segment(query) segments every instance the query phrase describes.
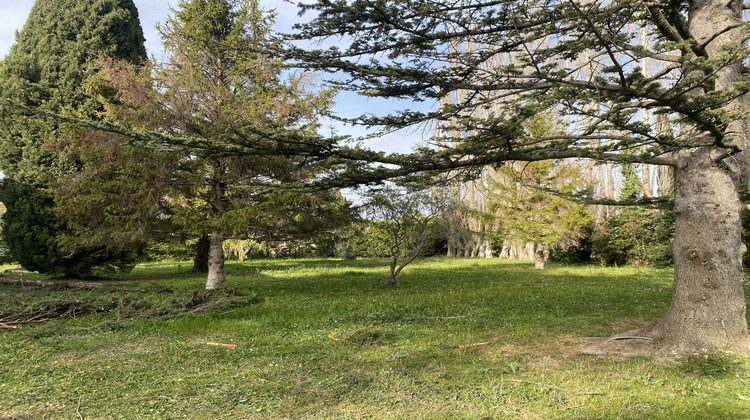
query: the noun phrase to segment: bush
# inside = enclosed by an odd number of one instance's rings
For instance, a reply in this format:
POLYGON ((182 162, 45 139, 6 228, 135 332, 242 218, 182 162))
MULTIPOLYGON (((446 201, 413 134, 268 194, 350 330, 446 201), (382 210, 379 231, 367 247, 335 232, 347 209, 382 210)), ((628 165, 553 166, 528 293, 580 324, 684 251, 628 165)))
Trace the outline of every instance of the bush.
POLYGON ((100 270, 110 271, 115 270, 126 271, 132 268, 143 255, 142 243, 134 243, 119 247, 100 240, 93 240, 92 244, 67 247, 62 245, 64 238, 70 238, 75 236, 63 220, 58 217, 54 210, 54 201, 46 192, 28 185, 5 179, 0 186, 0 196, 8 209, 3 216, 3 237, 11 259, 30 271, 36 271, 52 275, 62 274, 72 278, 84 278, 91 277, 94 271, 100 270))

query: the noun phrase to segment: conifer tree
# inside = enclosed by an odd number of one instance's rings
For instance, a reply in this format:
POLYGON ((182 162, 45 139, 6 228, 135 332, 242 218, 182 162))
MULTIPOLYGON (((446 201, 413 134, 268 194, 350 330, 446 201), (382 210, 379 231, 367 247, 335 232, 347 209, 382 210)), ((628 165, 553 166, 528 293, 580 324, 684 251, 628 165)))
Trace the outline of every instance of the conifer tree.
POLYGON ((344 72, 340 85, 367 96, 442 103, 439 109, 419 112, 406 107, 385 116, 362 115, 355 122, 395 129, 422 123, 456 120, 454 137, 441 140, 454 146, 406 158, 398 168, 380 168, 358 176, 359 180, 429 170, 451 170, 516 161, 535 161, 566 158, 584 158, 602 162, 646 164, 670 167, 674 172, 674 196, 641 200, 643 205, 673 201, 675 232, 672 252, 676 264, 672 301, 663 319, 602 344, 603 348, 623 346, 680 351, 731 349, 747 352, 750 348, 741 262, 745 248, 741 240, 739 179, 750 88, 746 63, 750 56, 747 5, 740 0, 608 1, 573 0, 564 2, 499 0, 466 0, 450 2, 439 0, 319 0, 303 7, 316 15, 295 38, 313 42, 346 36, 347 45, 312 51, 306 45, 290 49, 304 67, 344 72), (530 142, 522 134, 523 124, 530 116, 552 109, 569 119, 576 130, 530 142), (642 109, 666 119, 665 131, 642 120, 642 109), (642 28, 650 42, 644 42, 630 27, 642 28), (441 101, 459 91, 467 93, 448 103, 441 101), (647 60, 657 69, 645 75, 642 70, 647 60), (482 109, 496 110, 483 116, 482 109))
MULTIPOLYGON (((496 170, 497 176, 491 177, 485 191, 487 203, 487 212, 483 216, 493 221, 488 228, 488 235, 506 243, 524 245, 528 243, 533 245, 536 269, 544 269, 546 256, 555 246, 564 250, 576 245, 593 223, 591 215, 584 205, 572 201, 569 197, 585 192, 587 186, 582 174, 581 167, 574 162, 566 160, 550 161, 515 162, 504 165, 496 170)), ((551 115, 539 114, 530 119, 525 130, 530 141, 548 136, 559 130, 554 124, 551 115)))
MULTIPOLYGON (((100 106, 82 90, 82 82, 93 73, 93 59, 100 54, 136 63, 145 58, 144 39, 135 6, 131 0, 37 0, 25 24, 0 69, 0 98, 51 112, 95 119, 100 106)), ((28 118, 3 107, 0 111, 0 167, 4 176, 0 196, 8 210, 4 217, 5 228, 4 236, 13 258, 29 269, 80 277, 88 276, 93 268, 118 263, 133 256, 128 250, 111 247, 105 243, 66 249, 60 243, 70 234, 65 218, 55 213, 52 195, 58 176, 75 172, 80 165, 68 151, 67 146, 71 135, 59 124, 50 120, 28 118)))
POLYGON ((243 142, 274 142, 256 133, 296 131, 315 133, 318 114, 329 105, 332 94, 326 90, 316 90, 307 74, 283 75, 280 60, 258 52, 273 42, 271 30, 272 17, 253 0, 182 0, 161 29, 165 51, 164 62, 150 62, 139 68, 123 61, 105 60, 99 62, 100 72, 90 80, 91 91, 105 106, 105 118, 136 131, 188 136, 203 143, 207 148, 182 148, 173 144, 151 144, 151 148, 129 146, 119 137, 95 131, 88 131, 86 147, 79 147, 79 155, 88 169, 81 177, 67 179, 58 201, 75 220, 77 229, 97 235, 110 234, 120 240, 130 235, 150 235, 162 228, 194 237, 206 237, 210 240, 206 289, 220 288, 225 280, 223 243, 225 239, 286 240, 311 234, 322 229, 334 229, 339 215, 345 220, 349 209, 335 194, 320 192, 308 194, 253 188, 255 182, 279 184, 313 176, 315 166, 293 155, 239 156, 206 150, 231 145, 230 140, 250 134, 243 142))

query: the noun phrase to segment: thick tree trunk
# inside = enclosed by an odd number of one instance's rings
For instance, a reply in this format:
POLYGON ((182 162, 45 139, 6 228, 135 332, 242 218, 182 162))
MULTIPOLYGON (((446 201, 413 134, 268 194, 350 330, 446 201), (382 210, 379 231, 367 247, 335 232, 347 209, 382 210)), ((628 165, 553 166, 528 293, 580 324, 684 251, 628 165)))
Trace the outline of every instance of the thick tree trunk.
POLYGON ((199 239, 196 245, 196 253, 194 259, 194 264, 191 272, 208 272, 208 266, 210 246, 210 240, 208 235, 202 235, 199 239))
POLYGON ((746 351, 750 350, 750 340, 746 318, 746 305, 742 284, 743 280, 742 257, 745 250, 740 234, 740 215, 741 205, 738 192, 738 168, 730 168, 722 162, 716 164, 712 159, 722 151, 717 149, 703 148, 680 153, 680 163, 675 171, 675 236, 673 250, 675 265, 672 301, 665 317, 641 332, 660 339, 668 347, 679 352, 705 349, 713 351, 723 349, 746 351))
POLYGON ((224 237, 222 233, 215 231, 209 235, 210 241, 210 246, 208 264, 208 274, 206 284, 206 289, 214 289, 222 287, 225 279, 224 264, 224 258, 223 245, 224 237))

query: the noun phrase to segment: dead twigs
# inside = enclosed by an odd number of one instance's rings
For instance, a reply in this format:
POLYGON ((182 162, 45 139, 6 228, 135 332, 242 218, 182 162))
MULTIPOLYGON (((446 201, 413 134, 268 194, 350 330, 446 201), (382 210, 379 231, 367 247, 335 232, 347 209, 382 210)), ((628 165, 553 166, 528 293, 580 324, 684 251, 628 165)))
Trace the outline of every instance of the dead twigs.
POLYGON ((20 328, 23 324, 41 323, 53 319, 71 317, 73 318, 81 312, 74 304, 68 305, 56 306, 49 308, 28 308, 16 314, 6 314, 0 313, 0 330, 7 330, 20 328))
POLYGON ((57 287, 65 289, 99 290, 104 289, 123 292, 146 292, 146 289, 111 286, 98 282, 76 281, 35 280, 15 278, 4 278, 0 277, 0 284, 27 287, 36 287, 40 288, 49 287, 57 287))
POLYGON ((80 411, 81 402, 83 397, 83 395, 80 395, 76 409, 76 413, 78 416, 80 420, 84 420, 84 418, 80 411))

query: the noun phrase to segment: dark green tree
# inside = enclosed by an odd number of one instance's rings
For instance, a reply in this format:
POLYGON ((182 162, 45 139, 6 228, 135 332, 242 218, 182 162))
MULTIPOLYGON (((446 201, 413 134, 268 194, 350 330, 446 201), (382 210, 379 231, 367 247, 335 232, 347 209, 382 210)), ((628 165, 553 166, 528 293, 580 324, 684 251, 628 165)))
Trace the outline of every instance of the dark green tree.
MULTIPOLYGON (((0 67, 0 99, 51 112, 94 119, 102 107, 84 92, 81 84, 94 72, 93 59, 100 54, 136 63, 145 58, 144 40, 136 8, 131 0, 38 0, 34 5, 26 23, 17 36, 16 42, 0 67)), ((55 212, 52 194, 58 177, 78 171, 79 164, 67 147, 71 134, 60 124, 53 121, 31 118, 4 108, 0 110, 0 167, 5 177, 0 194, 8 210, 4 217, 5 229, 4 237, 13 258, 29 269, 80 277, 87 277, 94 268, 115 263, 128 251, 111 247, 105 242, 69 249, 61 245, 71 233, 65 219, 55 212)))
MULTIPOLYGON (((356 179, 363 181, 425 170, 448 170, 514 161, 533 161, 564 158, 581 158, 624 163, 646 163, 674 167, 675 272, 672 302, 665 316, 647 327, 627 334, 632 339, 607 341, 610 346, 643 344, 681 351, 729 348, 746 352, 750 349, 741 260, 745 249, 740 236, 739 160, 748 109, 745 97, 750 88, 745 65, 750 54, 743 10, 749 7, 738 0, 685 0, 644 2, 575 0, 562 2, 501 0, 444 1, 440 0, 321 0, 304 7, 316 14, 309 24, 304 24, 295 39, 324 40, 345 36, 346 46, 310 51, 309 42, 289 52, 305 67, 344 72, 339 86, 368 96, 440 103, 440 108, 422 112, 406 109, 387 116, 362 115, 355 122, 397 128, 435 121, 452 122, 454 128, 435 140, 443 146, 401 160, 398 167, 379 167, 367 172, 365 164, 357 165, 356 179), (551 109, 568 119, 573 130, 530 141, 521 134, 526 118, 551 109), (665 116, 669 123, 661 129, 642 120, 640 109, 665 116), (651 72, 644 71, 646 59, 652 61, 651 72), (644 28, 646 40, 633 28, 644 28)), ((369 155, 361 160, 387 161, 384 156, 369 155)), ((667 202, 669 198, 656 198, 641 203, 667 202)))

